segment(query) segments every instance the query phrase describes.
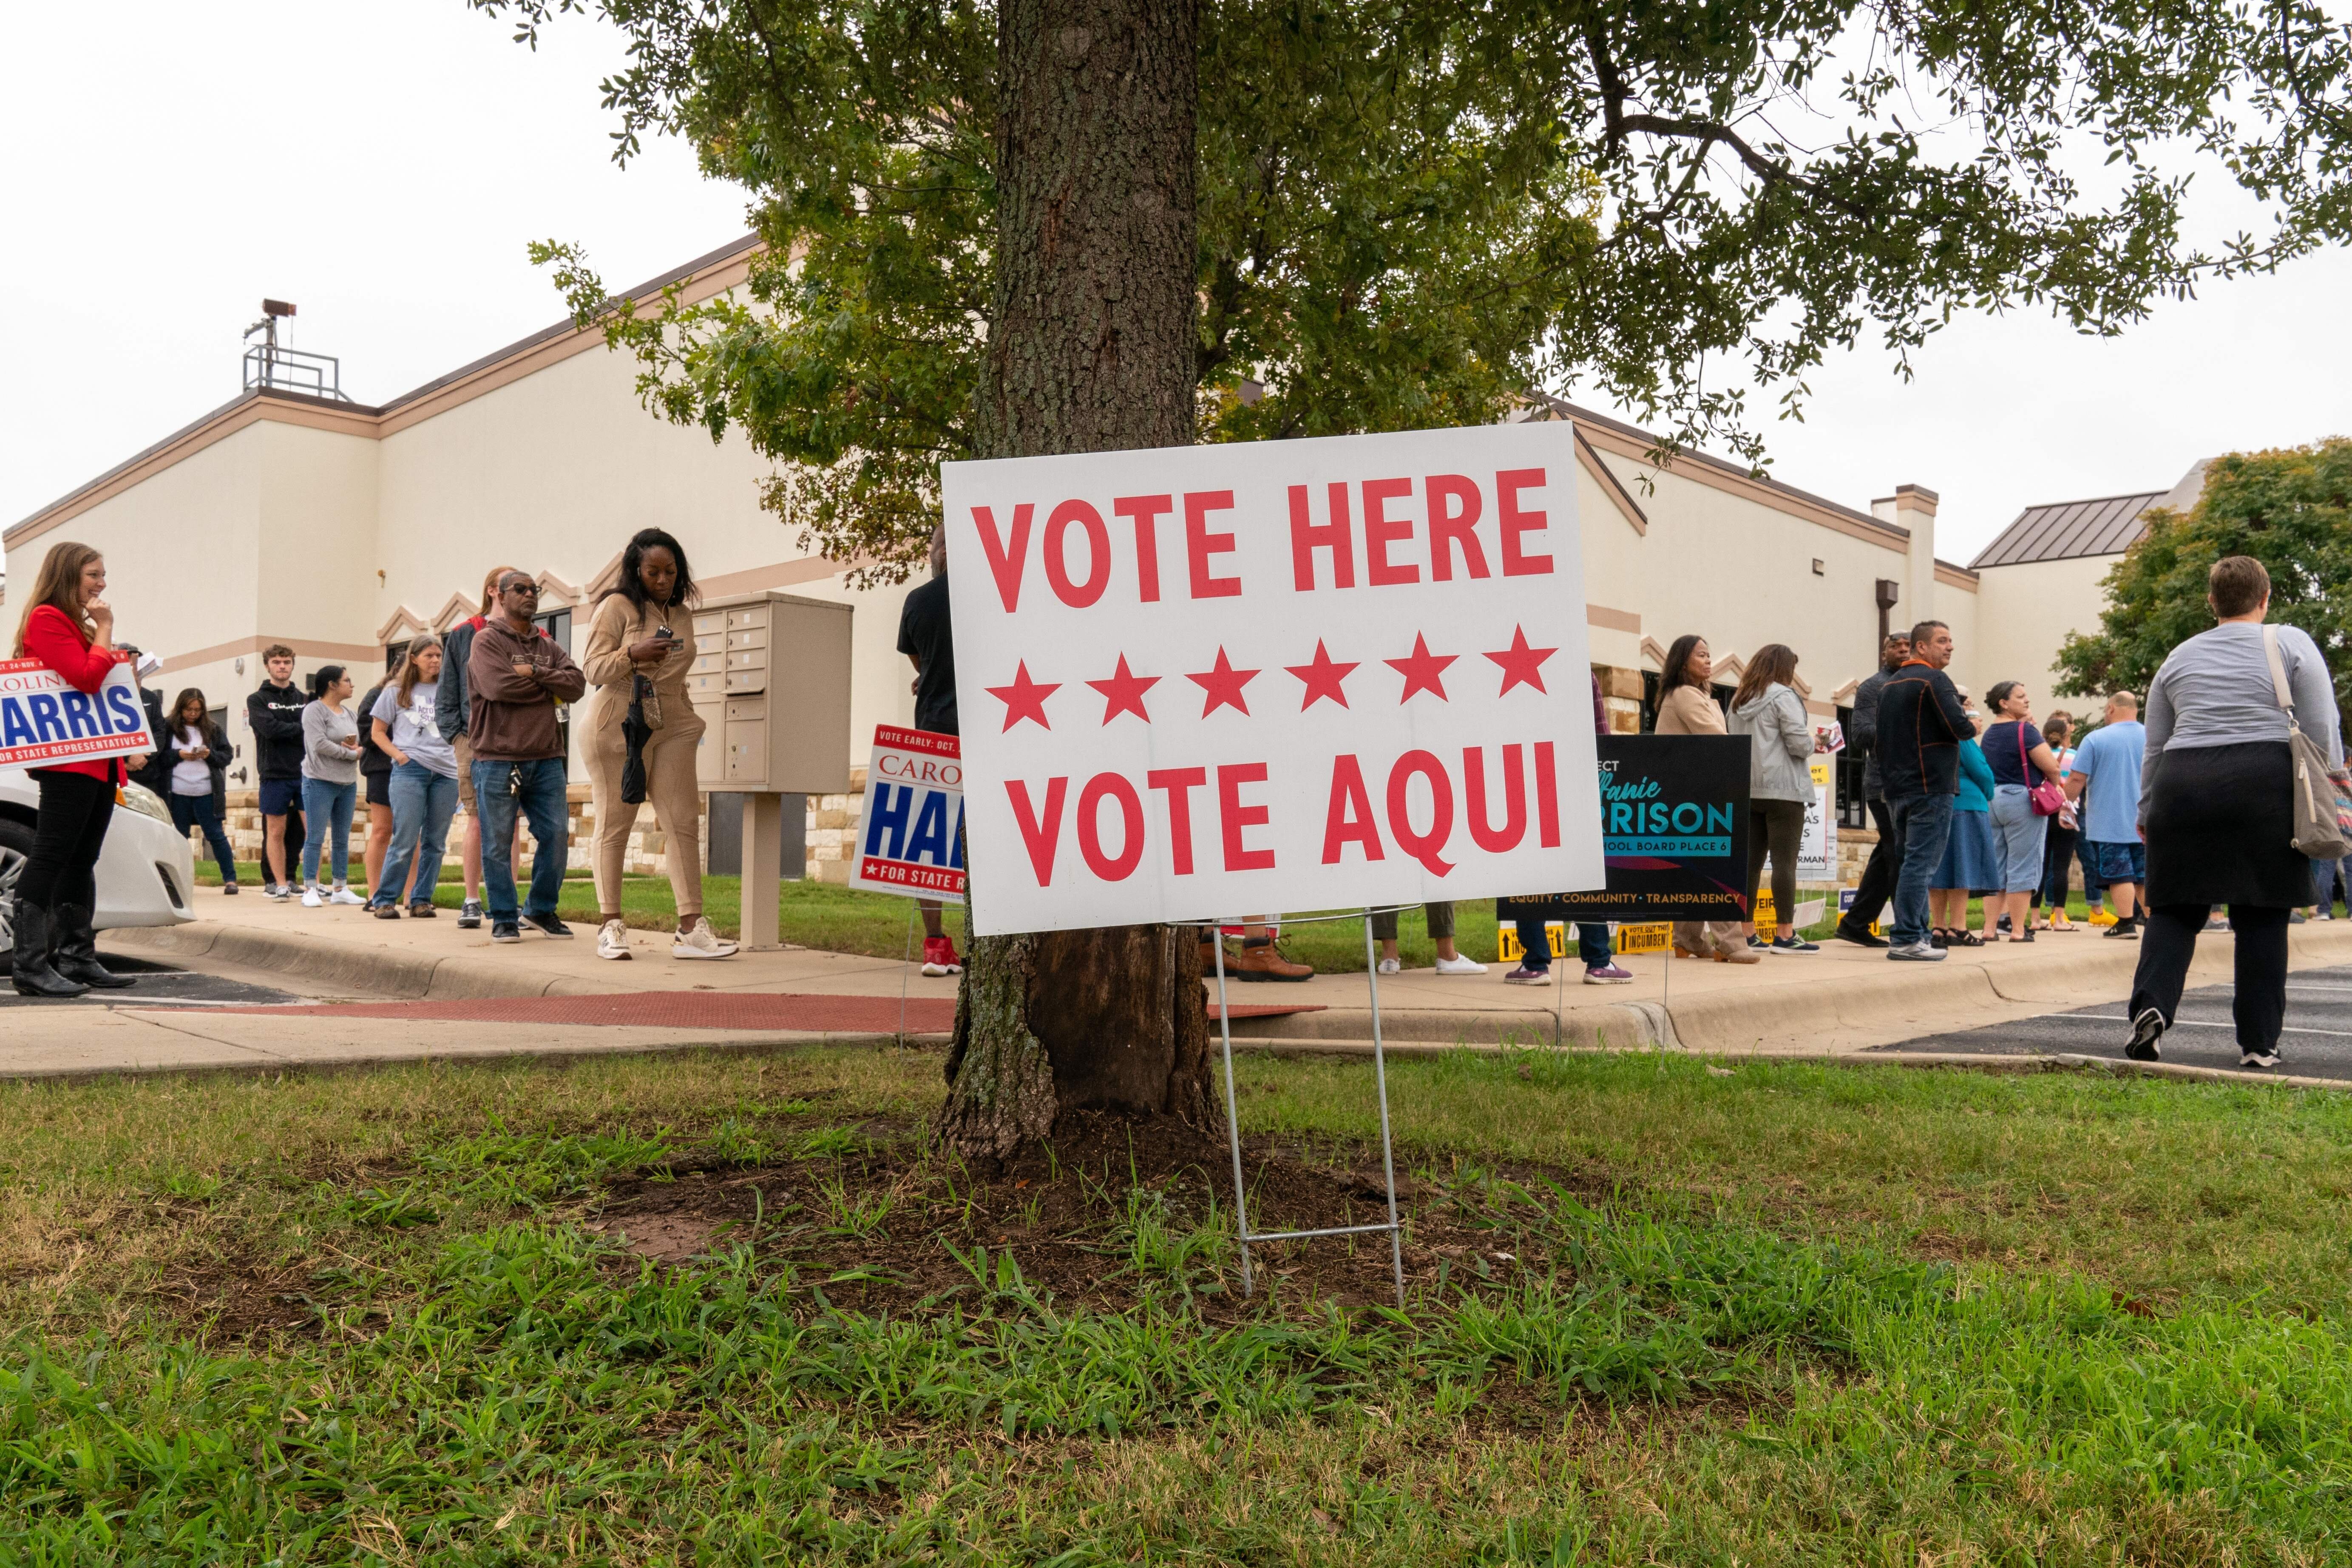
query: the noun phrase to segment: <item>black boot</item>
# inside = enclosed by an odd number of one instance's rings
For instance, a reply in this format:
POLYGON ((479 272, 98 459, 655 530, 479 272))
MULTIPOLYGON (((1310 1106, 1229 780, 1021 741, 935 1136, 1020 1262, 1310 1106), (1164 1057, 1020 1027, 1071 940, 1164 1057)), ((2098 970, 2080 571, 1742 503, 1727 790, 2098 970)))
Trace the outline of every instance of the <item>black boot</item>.
POLYGON ((58 973, 49 962, 54 921, 50 911, 29 905, 20 897, 15 901, 11 980, 17 993, 27 997, 69 998, 85 994, 89 987, 58 973))
POLYGON ((136 983, 131 977, 115 974, 104 967, 96 952, 92 911, 86 907, 60 904, 55 911, 51 968, 64 978, 90 988, 112 990, 129 988, 136 983))

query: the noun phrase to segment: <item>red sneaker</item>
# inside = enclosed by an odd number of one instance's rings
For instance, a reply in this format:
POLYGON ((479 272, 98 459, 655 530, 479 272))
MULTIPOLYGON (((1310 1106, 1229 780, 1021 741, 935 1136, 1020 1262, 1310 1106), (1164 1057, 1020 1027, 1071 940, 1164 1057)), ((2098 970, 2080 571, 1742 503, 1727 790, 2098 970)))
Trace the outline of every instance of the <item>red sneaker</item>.
POLYGON ((963 962, 956 951, 951 937, 943 936, 925 938, 924 957, 920 973, 926 976, 938 977, 959 974, 963 971, 963 962))

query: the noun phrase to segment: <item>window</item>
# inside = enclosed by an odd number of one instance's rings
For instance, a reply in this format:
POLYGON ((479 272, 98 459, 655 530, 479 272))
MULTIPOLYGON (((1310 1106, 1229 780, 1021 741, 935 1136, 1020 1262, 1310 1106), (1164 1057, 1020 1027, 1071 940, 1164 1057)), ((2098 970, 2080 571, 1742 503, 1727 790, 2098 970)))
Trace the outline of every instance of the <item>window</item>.
MULTIPOLYGON (((1851 741, 1846 749, 1837 753, 1833 771, 1837 819, 1840 828, 1865 829, 1872 826, 1865 802, 1864 784, 1866 763, 1851 741)), ((1853 721, 1853 708, 1841 705, 1834 711, 1842 730, 1850 730, 1853 721)))
MULTIPOLYGON (((533 617, 533 624, 568 654, 572 652, 572 609, 568 607, 541 613, 533 617)), ((559 724, 564 748, 564 757, 568 773, 571 737, 572 704, 558 701, 557 707, 559 724)))

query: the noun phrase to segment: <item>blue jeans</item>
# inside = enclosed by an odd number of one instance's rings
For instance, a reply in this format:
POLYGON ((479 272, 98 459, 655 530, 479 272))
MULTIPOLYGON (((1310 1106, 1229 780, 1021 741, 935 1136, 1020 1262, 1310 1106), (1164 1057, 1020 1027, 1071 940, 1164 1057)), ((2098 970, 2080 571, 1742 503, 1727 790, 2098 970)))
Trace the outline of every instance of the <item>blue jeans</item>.
POLYGON ((400 903, 413 861, 416 868, 415 902, 430 903, 439 874, 448 826, 457 803, 457 780, 453 776, 445 776, 415 761, 393 767, 389 786, 394 822, 392 842, 377 886, 371 898, 371 907, 394 907, 400 903))
POLYGON ((349 835, 357 792, 357 784, 333 784, 306 776, 302 781, 302 803, 307 829, 300 869, 306 885, 318 882, 321 850, 331 828, 332 835, 331 862, 334 880, 340 885, 347 879, 349 835))
MULTIPOLYGON (((1542 917, 1520 917, 1515 922, 1523 954, 1522 966, 1534 971, 1548 971, 1550 964, 1549 939, 1542 917)), ((1612 950, 1606 922, 1579 922, 1577 931, 1580 959, 1588 969, 1607 966, 1612 961, 1612 950)))
POLYGON ((167 797, 175 827, 184 837, 193 828, 200 827, 218 866, 225 886, 237 882, 234 852, 225 833, 214 795, 207 793, 193 795, 172 795, 167 797))
POLYGON ((1904 841, 1904 857, 1897 876, 1894 904, 1895 919, 1890 939, 1896 947, 1927 942, 1930 921, 1928 892, 1942 860, 1951 827, 1956 796, 1938 795, 1889 798, 1890 814, 1904 841))
POLYGON ((538 918, 556 915, 568 847, 564 762, 560 757, 520 762, 474 761, 473 778, 482 831, 483 883, 487 912, 494 924, 517 920, 517 893, 511 859, 518 806, 530 824, 535 844, 534 865, 525 912, 538 918))

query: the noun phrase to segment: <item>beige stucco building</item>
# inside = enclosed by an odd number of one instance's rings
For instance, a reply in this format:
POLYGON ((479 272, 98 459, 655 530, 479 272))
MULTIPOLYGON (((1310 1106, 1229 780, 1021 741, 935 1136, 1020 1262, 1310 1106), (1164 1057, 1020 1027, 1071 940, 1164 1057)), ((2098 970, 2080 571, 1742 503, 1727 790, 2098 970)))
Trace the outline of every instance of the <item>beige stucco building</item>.
MULTIPOLYGON (((374 408, 266 386, 253 388, 16 524, 5 534, 8 578, 29 584, 41 552, 58 539, 82 539, 108 555, 120 637, 162 656, 165 695, 194 685, 230 715, 240 755, 231 784, 251 785, 243 700, 260 681, 259 650, 280 640, 297 649, 301 673, 329 661, 348 664, 364 687, 391 647, 472 615, 486 570, 509 563, 539 574, 543 616, 590 604, 634 530, 659 524, 680 537, 707 594, 778 587, 853 605, 852 733, 912 718, 908 663, 894 650, 901 589, 851 590, 842 564, 806 552, 757 499, 769 466, 737 435, 719 441, 651 416, 637 401, 634 363, 564 321, 374 408)), ((2095 623, 2097 557, 1958 566, 1935 559, 1936 493, 1908 483, 1860 510, 1693 453, 1657 467, 1646 432, 1548 400, 1522 415, 1576 424, 1591 648, 1618 728, 1639 726, 1644 681, 1677 634, 1705 634, 1730 679, 1754 647, 1778 640, 1795 647, 1808 705, 1826 720, 1873 667, 1882 582, 1894 584, 1893 625, 1933 615, 1952 624, 1960 651, 1954 674, 1971 689, 2011 674, 2041 680, 2064 632, 2095 623)), ((674 283, 693 301, 740 285, 754 247, 748 237, 633 290, 642 300, 674 283)), ((838 876, 845 802, 810 802, 813 869, 838 876)))

